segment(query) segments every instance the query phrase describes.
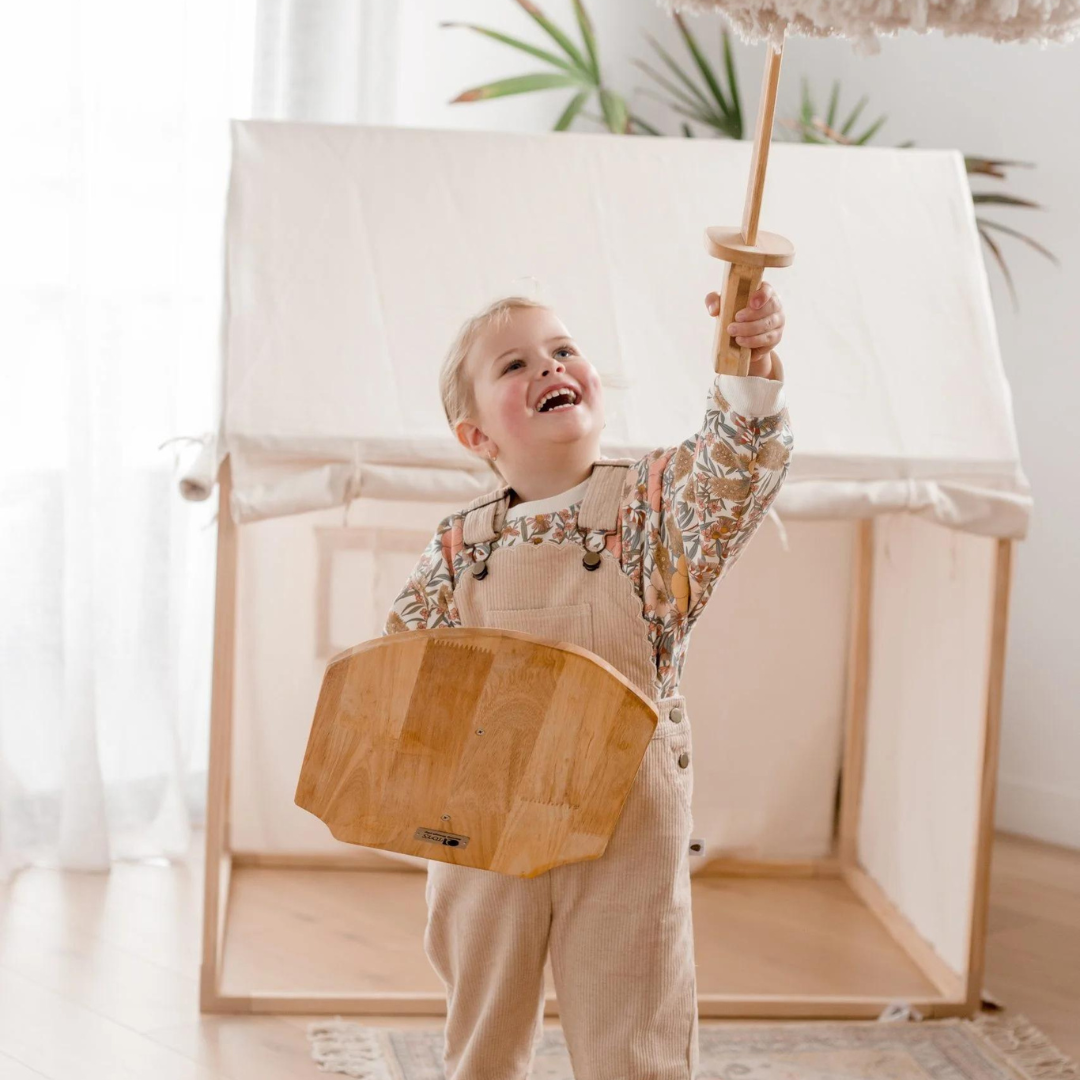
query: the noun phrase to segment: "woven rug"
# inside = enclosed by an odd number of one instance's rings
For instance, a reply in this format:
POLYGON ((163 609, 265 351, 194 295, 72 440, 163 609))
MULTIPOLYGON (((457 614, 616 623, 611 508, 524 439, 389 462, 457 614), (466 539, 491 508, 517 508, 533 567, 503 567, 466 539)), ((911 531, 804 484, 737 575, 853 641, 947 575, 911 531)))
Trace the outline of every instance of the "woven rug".
MULTIPOLYGON (((1004 1080, 1080 1080, 1080 1067, 1060 1053, 1024 1016, 1005 1017, 983 1014, 973 1020, 952 1019, 920 1022, 826 1021, 700 1026, 700 1060, 695 1080, 1004 1080)), ((321 1070, 364 1080, 444 1080, 442 1064, 443 1030, 370 1027, 338 1018, 307 1025, 313 1058, 321 1070)), ((575 1080, 561 1029, 546 1027, 538 1040, 530 1080, 575 1080)))

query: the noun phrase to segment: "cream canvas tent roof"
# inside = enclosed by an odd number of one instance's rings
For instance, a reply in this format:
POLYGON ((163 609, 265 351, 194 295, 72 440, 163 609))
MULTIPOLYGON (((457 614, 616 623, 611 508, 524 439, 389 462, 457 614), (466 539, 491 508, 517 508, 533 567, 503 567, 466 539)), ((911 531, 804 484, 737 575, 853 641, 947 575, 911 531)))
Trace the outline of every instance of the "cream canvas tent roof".
MULTIPOLYGON (((740 220, 751 145, 731 140, 449 131, 233 120, 233 161, 228 198, 222 421, 180 483, 188 498, 206 498, 225 452, 233 459, 233 517, 241 522, 339 505, 354 497, 463 502, 496 485, 492 474, 452 440, 442 411, 436 376, 461 321, 497 296, 520 292, 551 304, 604 378, 607 418, 602 454, 635 457, 697 431, 712 376, 705 294, 720 288, 723 266, 704 251, 704 227, 740 220)), ((1020 538, 1026 533, 1032 498, 1022 469, 963 159, 956 151, 778 144, 773 147, 761 225, 794 241, 795 265, 766 273, 783 298, 787 319, 782 353, 796 447, 787 481, 774 508, 796 518, 845 518, 905 510, 954 528, 988 536, 1020 538)))

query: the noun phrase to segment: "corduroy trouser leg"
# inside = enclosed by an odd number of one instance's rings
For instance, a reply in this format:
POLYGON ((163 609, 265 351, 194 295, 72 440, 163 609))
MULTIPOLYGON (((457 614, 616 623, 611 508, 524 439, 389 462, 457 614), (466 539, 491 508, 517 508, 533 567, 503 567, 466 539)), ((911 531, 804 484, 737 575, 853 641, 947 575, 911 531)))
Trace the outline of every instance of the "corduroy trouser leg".
POLYGON ((547 874, 528 879, 432 861, 428 863, 426 894, 429 915, 423 944, 429 960, 446 987, 447 1001, 444 1062, 446 1080, 526 1080, 543 1018, 544 996, 544 971, 551 921, 551 884, 547 874))
POLYGON ((661 703, 661 719, 604 855, 600 859, 564 865, 550 871, 553 913, 549 952, 562 1025, 576 1080, 692 1080, 698 1058, 698 1022, 689 865, 691 774, 688 766, 679 767, 679 756, 690 751, 689 723, 672 724, 665 718, 673 702, 661 703))
POLYGON ((605 853, 600 859, 564 865, 530 880, 437 862, 428 863, 426 953, 447 988, 446 1080, 526 1080, 543 1016, 544 964, 549 947, 561 1021, 576 1080, 691 1080, 698 1063, 698 1025, 688 853, 691 828, 692 773, 687 764, 691 735, 688 720, 675 725, 668 717, 673 706, 686 704, 682 697, 657 702, 661 717, 605 853))

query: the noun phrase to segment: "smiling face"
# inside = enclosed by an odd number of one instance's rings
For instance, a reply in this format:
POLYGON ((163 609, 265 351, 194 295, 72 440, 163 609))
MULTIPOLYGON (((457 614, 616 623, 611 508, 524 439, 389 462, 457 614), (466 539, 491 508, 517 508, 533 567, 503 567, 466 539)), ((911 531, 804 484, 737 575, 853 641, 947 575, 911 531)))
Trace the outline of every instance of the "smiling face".
POLYGON ((598 458, 600 433, 604 425, 602 391, 599 376, 556 315, 545 307, 512 308, 503 326, 492 324, 483 329, 466 357, 466 370, 472 384, 476 415, 457 424, 457 436, 464 446, 486 456, 496 451, 499 469, 510 482, 513 472, 544 471, 571 471, 598 458))

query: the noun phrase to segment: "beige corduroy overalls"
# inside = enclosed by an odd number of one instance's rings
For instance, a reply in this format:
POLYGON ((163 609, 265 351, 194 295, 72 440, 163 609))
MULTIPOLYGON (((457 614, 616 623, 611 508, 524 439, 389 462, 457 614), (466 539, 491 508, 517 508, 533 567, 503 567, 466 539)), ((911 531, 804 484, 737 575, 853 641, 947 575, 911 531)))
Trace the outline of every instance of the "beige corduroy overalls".
POLYGON ((698 1023, 688 856, 692 822, 691 731, 683 696, 656 699, 657 671, 641 602, 630 579, 604 542, 616 529, 629 458, 596 461, 578 517, 586 547, 572 541, 496 545, 509 504, 509 487, 480 497, 466 508, 463 529, 464 557, 470 568, 459 573, 454 595, 462 625, 518 630, 583 646, 607 660, 658 706, 659 720, 606 850, 599 859, 563 865, 530 879, 435 861, 427 862, 425 951, 448 991, 444 1062, 447 1080, 526 1080, 542 1028, 545 960, 549 948, 560 1017, 576 1080, 692 1080, 698 1058, 698 1023))

